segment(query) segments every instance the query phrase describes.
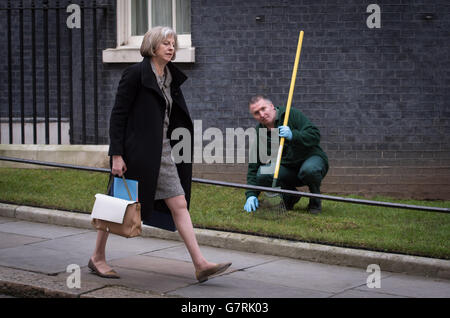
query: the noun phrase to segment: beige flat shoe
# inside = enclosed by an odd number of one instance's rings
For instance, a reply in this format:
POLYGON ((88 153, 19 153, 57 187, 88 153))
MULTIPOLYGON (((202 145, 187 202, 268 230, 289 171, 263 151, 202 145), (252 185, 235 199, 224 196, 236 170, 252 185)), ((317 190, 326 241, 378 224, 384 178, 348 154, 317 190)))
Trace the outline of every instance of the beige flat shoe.
POLYGON ((111 270, 105 273, 101 273, 94 264, 90 258, 88 265, 89 269, 94 273, 99 276, 103 278, 109 278, 118 279, 121 277, 113 270, 111 270))
POLYGON ((201 271, 196 271, 196 276, 197 280, 201 283, 207 281, 209 277, 215 275, 219 274, 223 272, 230 267, 232 263, 230 262, 228 263, 221 263, 209 269, 201 271))

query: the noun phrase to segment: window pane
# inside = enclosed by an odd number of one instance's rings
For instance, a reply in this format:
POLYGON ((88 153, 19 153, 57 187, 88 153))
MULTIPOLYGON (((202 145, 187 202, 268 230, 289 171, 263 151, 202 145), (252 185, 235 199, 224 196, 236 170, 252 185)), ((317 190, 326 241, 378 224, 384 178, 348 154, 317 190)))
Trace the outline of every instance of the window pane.
POLYGON ((167 26, 172 27, 172 0, 153 0, 151 1, 152 7, 152 27, 159 26, 167 26))
POLYGON ((132 16, 131 23, 131 31, 132 35, 142 35, 146 33, 148 29, 148 11, 147 0, 131 0, 131 12, 132 16))
POLYGON ((176 29, 177 34, 190 34, 191 32, 191 1, 189 0, 176 0, 176 25, 177 31, 176 29))

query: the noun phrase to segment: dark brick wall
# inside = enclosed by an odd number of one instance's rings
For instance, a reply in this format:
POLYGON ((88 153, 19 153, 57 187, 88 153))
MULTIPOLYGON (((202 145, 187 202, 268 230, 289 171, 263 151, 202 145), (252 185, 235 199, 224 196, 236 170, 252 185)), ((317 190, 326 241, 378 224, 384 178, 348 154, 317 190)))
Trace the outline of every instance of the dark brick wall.
MULTIPOLYGON (((323 147, 330 159, 331 169, 324 183, 324 191, 339 193, 354 193, 366 195, 385 194, 401 197, 450 199, 450 5, 447 0, 423 1, 386 0, 382 1, 340 0, 335 1, 315 0, 253 0, 243 1, 221 0, 192 0, 192 42, 196 49, 196 63, 178 65, 190 76, 183 88, 193 119, 202 119, 204 128, 250 127, 255 124, 247 110, 247 100, 252 94, 261 93, 269 95, 276 105, 284 105, 287 99, 299 30, 305 31, 299 71, 292 106, 303 111, 321 130, 323 147), (381 29, 368 29, 366 7, 375 2, 381 7, 381 29), (431 20, 424 19, 425 13, 432 13, 435 17, 431 20), (257 22, 256 17, 264 18, 257 22)), ((108 143, 107 130, 109 117, 121 72, 127 64, 103 64, 99 62, 100 143, 108 143)), ((115 0, 97 1, 112 5, 105 16, 98 12, 100 36, 98 47, 99 61, 103 49, 115 46, 115 0)), ((4 47, 0 52, 0 116, 7 115, 7 54, 4 47)), ((216 178, 245 182, 245 167, 232 166, 227 173, 216 178)), ((80 81, 74 90, 78 120, 74 128, 75 143, 81 143, 80 128, 80 81)), ((89 72, 86 80, 88 109, 92 110, 92 76, 89 72)), ((0 40, 5 44, 7 34, 5 12, 1 12, 0 40)), ((210 175, 216 168, 197 166, 195 170, 198 176, 210 175)), ((79 31, 74 31, 74 56, 79 56, 79 31)), ((92 26, 86 26, 86 48, 91 47, 92 26)), ((92 120, 89 120, 88 143, 92 143, 92 120)), ((79 64, 75 64, 75 78, 79 79, 79 64)), ((29 105, 29 82, 26 97, 29 105)), ((42 79, 42 62, 39 62, 40 72, 42 79)), ((17 62, 13 71, 17 77, 17 62)), ((50 66, 53 77, 55 66, 50 66)))
MULTIPOLYGON (((331 169, 323 184, 324 191, 372 196, 382 194, 405 197, 450 199, 450 30, 450 3, 446 1, 295 1, 243 1, 199 1, 193 0, 193 43, 196 48, 197 62, 187 69, 192 78, 189 98, 193 116, 218 127, 248 127, 254 124, 247 112, 246 102, 251 94, 262 93, 269 95, 277 105, 286 105, 299 30, 305 31, 299 72, 293 100, 293 107, 300 109, 321 129, 322 145, 330 158, 331 169), (372 3, 380 4, 381 11, 381 29, 368 29, 366 7, 372 3), (425 13, 433 13, 434 20, 424 20, 425 13), (264 22, 256 22, 256 16, 264 16, 264 22)), ((231 166, 221 178, 229 176, 235 181, 245 180, 245 167, 231 166)), ((198 175, 212 177, 213 168, 196 167, 198 175)))

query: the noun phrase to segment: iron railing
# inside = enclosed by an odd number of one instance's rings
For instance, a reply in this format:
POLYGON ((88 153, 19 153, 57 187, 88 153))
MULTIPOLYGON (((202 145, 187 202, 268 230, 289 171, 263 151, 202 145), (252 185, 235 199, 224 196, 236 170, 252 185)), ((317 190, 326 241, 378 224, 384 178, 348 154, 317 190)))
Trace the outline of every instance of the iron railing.
POLYGON ((98 122, 99 116, 98 93, 98 61, 101 55, 97 53, 98 45, 98 31, 97 11, 102 11, 104 17, 109 6, 97 4, 96 0, 89 1, 89 5, 85 5, 85 1, 77 1, 81 11, 81 27, 77 29, 67 28, 66 21, 68 16, 67 7, 72 2, 68 0, 64 1, 54 0, 50 4, 48 0, 36 1, 15 1, 8 0, 7 7, 0 7, 0 19, 7 19, 7 43, 0 50, 7 50, 7 86, 8 106, 0 109, 9 126, 9 144, 20 142, 13 138, 13 123, 20 121, 21 138, 20 143, 38 143, 38 122, 42 120, 45 124, 45 144, 50 144, 50 121, 57 121, 57 134, 57 143, 62 144, 62 122, 68 121, 70 127, 69 132, 70 144, 74 143, 74 127, 80 123, 78 143, 99 143, 99 129, 98 122), (88 22, 91 34, 85 39, 85 10, 90 10, 90 16, 92 21, 88 22), (86 103, 86 83, 88 79, 92 86, 92 103, 86 103), (26 141, 25 124, 32 121, 32 140, 26 141), (93 113, 93 122, 88 122, 93 129, 93 134, 87 136, 87 115, 93 113), (75 116, 74 103, 74 97, 80 101, 81 115, 75 116), (73 40, 75 33, 78 40, 74 46, 73 40), (55 69, 53 73, 49 73, 49 66, 55 69), (82 88, 74 90, 74 83, 82 88), (62 61, 61 50, 64 50, 64 61, 62 61), (31 48, 27 45, 31 36, 31 48), (42 69, 36 66, 42 62, 42 69), (87 66, 93 71, 86 72, 87 66), (32 71, 25 71, 25 66, 32 71), (63 91, 66 98, 61 97, 63 91), (49 34, 55 36, 49 39, 49 34), (90 43, 86 49, 85 43, 90 43), (73 65, 79 65, 76 70, 73 65), (15 76, 16 71, 21 74, 15 76), (26 103, 25 96, 29 97, 26 103), (41 75, 39 69, 43 70, 41 75))
MULTIPOLYGON (((424 211, 431 212, 450 213, 450 208, 444 208, 412 205, 397 203, 376 201, 342 197, 311 193, 273 188, 269 187, 257 186, 235 183, 226 182, 222 181, 192 178, 192 182, 205 184, 222 186, 260 191, 270 192, 282 194, 288 194, 334 201, 348 203, 383 207, 386 208, 392 208, 424 211)), ((26 159, 15 158, 0 156, 0 160, 15 162, 19 163, 41 165, 59 168, 63 168, 106 173, 110 173, 111 169, 102 168, 81 166, 75 165, 41 161, 26 159)))

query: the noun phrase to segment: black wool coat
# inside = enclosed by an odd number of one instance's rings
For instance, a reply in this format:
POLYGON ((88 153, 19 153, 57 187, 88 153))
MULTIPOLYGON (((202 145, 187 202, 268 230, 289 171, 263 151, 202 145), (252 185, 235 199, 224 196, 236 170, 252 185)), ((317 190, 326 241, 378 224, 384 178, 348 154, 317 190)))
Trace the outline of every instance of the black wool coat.
MULTIPOLYGON (((110 138, 109 156, 118 155, 122 156, 127 167, 125 175, 126 179, 133 179, 139 181, 138 195, 141 206, 142 223, 173 231, 176 230, 170 211, 163 200, 154 200, 161 160, 163 133, 163 124, 166 106, 165 98, 157 83, 156 77, 151 69, 150 58, 145 57, 142 62, 133 65, 124 70, 118 87, 114 106, 111 113, 109 134, 110 138)), ((188 77, 170 62, 167 65, 172 75, 171 94, 173 101, 168 132, 169 139, 174 129, 181 127, 188 129, 190 133, 190 145, 193 146, 193 124, 183 95, 180 86, 188 77)), ((187 203, 189 208, 192 176, 192 157, 190 162, 182 162, 176 165, 181 184, 184 190, 187 203)), ((179 141, 171 141, 172 148, 179 141)))

